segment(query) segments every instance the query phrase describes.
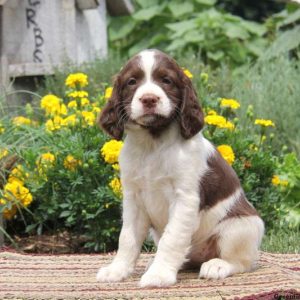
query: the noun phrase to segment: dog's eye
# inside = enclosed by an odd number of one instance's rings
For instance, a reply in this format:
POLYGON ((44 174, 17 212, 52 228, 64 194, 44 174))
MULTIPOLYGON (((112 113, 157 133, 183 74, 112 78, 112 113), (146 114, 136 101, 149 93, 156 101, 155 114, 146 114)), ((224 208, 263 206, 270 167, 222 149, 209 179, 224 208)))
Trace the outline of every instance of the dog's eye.
POLYGON ((169 85, 172 84, 172 80, 168 77, 166 76, 162 78, 162 83, 169 85))
POLYGON ((127 84, 132 86, 136 84, 137 82, 135 78, 130 78, 127 83, 127 84))

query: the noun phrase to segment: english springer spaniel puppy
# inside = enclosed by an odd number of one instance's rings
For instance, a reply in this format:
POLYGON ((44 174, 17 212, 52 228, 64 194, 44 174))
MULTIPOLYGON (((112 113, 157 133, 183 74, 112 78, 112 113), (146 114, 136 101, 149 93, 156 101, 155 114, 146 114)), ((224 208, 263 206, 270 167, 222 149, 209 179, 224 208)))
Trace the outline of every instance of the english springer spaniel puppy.
POLYGON ((119 240, 118 251, 111 264, 100 268, 97 274, 98 281, 107 282, 115 282, 123 280, 133 272, 144 240, 150 231, 157 247, 155 258, 141 279, 140 287, 162 287, 175 284, 178 271, 187 265, 200 266, 200 278, 222 279, 235 273, 250 271, 254 266, 258 258, 258 251, 264 231, 264 224, 253 206, 248 202, 235 172, 208 140, 204 138, 201 132, 204 125, 204 116, 191 81, 173 59, 158 50, 144 50, 129 60, 115 79, 112 96, 100 115, 99 122, 103 129, 115 139, 120 140, 125 132, 126 136, 119 158, 123 196, 123 224, 119 240))

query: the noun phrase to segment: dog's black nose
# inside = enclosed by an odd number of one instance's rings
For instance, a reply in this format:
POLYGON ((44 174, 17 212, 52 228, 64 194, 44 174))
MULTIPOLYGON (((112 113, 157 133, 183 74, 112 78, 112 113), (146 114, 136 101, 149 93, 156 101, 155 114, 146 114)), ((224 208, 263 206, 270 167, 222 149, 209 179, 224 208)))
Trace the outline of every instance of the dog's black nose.
POLYGON ((143 103, 144 107, 148 108, 152 108, 156 106, 157 102, 159 101, 159 97, 153 94, 147 93, 149 94, 144 94, 140 99, 141 102, 143 103))

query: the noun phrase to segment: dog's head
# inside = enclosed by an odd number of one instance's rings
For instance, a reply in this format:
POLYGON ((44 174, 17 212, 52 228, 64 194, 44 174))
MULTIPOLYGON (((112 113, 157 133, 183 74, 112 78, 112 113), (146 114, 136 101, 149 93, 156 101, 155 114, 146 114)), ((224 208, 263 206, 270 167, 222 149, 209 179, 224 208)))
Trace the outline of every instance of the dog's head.
POLYGON ((99 120, 101 127, 109 134, 116 139, 121 139, 123 135, 125 123, 131 122, 149 130, 153 135, 157 135, 170 125, 173 122, 178 122, 182 136, 187 139, 193 136, 201 130, 204 124, 203 113, 199 104, 196 93, 189 78, 184 73, 174 60, 162 52, 157 50, 145 50, 131 58, 116 77, 114 83, 112 96, 102 111, 99 120))

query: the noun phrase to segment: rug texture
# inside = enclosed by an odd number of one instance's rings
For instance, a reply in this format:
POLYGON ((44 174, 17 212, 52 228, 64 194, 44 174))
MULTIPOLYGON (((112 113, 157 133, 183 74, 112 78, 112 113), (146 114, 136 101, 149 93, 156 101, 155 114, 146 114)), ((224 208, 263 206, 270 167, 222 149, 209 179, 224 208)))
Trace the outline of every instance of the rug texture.
POLYGON ((300 255, 290 254, 281 254, 261 253, 258 269, 250 273, 240 274, 221 280, 206 280, 197 278, 199 272, 193 271, 179 272, 177 284, 171 287, 159 289, 155 288, 150 289, 140 289, 137 284, 148 262, 154 256, 150 254, 141 254, 135 273, 128 279, 120 283, 98 283, 94 278, 99 267, 108 263, 112 260, 113 255, 27 255, 9 252, 0 252, 0 299, 300 299, 300 255))

